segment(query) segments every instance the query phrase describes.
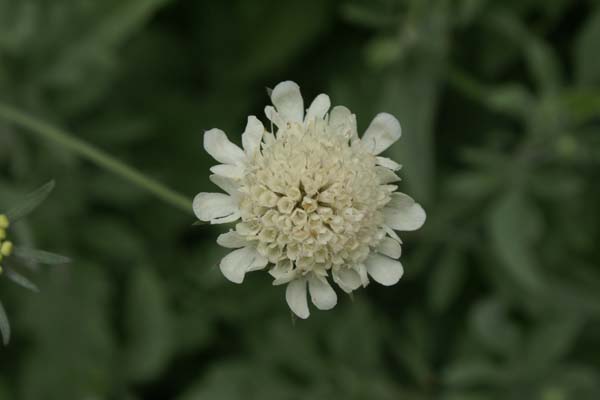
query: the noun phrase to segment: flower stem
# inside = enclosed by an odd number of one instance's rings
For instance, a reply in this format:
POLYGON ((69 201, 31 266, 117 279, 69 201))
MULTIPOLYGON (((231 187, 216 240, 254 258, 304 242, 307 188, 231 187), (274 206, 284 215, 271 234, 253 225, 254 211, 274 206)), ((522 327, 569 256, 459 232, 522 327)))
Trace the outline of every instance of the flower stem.
POLYGON ((12 107, 0 103, 0 118, 26 129, 42 138, 52 141, 105 169, 117 175, 139 187, 151 193, 165 202, 188 213, 192 211, 191 202, 188 198, 174 191, 155 180, 148 177, 99 149, 58 128, 52 126, 12 107))

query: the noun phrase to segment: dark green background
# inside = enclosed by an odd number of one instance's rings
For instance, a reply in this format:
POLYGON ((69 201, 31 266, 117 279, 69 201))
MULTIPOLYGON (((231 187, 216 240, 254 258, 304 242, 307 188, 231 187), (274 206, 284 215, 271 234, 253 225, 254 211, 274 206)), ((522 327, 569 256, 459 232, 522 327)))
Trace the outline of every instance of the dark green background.
POLYGON ((265 89, 287 79, 296 80, 308 100, 323 91, 356 113, 361 132, 378 111, 394 113, 403 125, 403 138, 386 153, 403 164, 401 190, 413 195, 426 208, 429 219, 421 231, 403 235, 405 278, 391 289, 374 284, 350 297, 342 296, 332 312, 314 312, 308 321, 292 321, 281 287, 272 287, 266 273, 252 273, 241 287, 225 281, 216 265, 225 252, 214 240, 226 227, 192 227, 193 218, 70 153, 0 120, 0 210, 15 204, 21 196, 52 178, 58 183, 53 195, 12 234, 16 242, 72 256, 72 265, 40 269, 32 278, 42 290, 35 295, 1 278, 0 295, 14 327, 12 344, 0 350, 0 400, 213 399, 592 400, 600 396, 600 2, 579 0, 445 1, 397 0, 343 1, 0 0, 0 100, 56 124, 192 198, 199 191, 216 190, 208 181, 210 159, 202 148, 202 130, 221 127, 238 143, 248 114, 260 115, 268 100, 265 89))

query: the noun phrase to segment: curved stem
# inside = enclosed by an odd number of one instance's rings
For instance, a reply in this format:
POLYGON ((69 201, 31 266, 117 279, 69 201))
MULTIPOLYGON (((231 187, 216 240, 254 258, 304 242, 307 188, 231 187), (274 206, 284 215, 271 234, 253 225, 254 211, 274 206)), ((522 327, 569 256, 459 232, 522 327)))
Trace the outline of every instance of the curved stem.
POLYGON ((13 123, 43 138, 54 142, 105 169, 127 180, 137 186, 151 193, 165 202, 188 213, 192 211, 191 201, 184 196, 174 191, 155 180, 148 177, 106 153, 62 130, 30 116, 12 107, 0 103, 0 118, 13 123))

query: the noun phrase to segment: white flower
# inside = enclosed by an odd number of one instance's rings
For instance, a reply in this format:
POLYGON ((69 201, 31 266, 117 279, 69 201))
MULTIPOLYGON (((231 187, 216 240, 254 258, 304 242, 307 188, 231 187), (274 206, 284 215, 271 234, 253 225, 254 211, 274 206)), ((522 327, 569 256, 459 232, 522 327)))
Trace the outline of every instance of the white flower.
POLYGON ((227 193, 201 193, 196 196, 193 207, 197 218, 214 224, 239 221, 232 230, 219 236, 217 244, 234 250, 222 259, 220 268, 224 276, 232 282, 241 283, 247 272, 265 269, 269 265, 274 285, 287 284, 286 299, 291 310, 301 318, 308 318, 307 287, 313 304, 321 310, 332 309, 338 300, 329 278, 347 293, 369 283, 369 277, 386 286, 396 284, 403 275, 403 267, 397 259, 401 256, 401 240, 394 231, 416 230, 422 226, 426 217, 423 208, 406 194, 396 192, 400 165, 390 159, 377 156, 401 137, 401 127, 396 118, 386 113, 377 114, 360 140, 357 133, 355 116, 346 107, 338 106, 331 109, 329 97, 324 94, 317 96, 306 111, 298 85, 290 80, 277 85, 271 93, 272 105, 264 108, 273 132, 267 131, 256 117, 250 116, 242 138, 243 149, 230 142, 223 131, 216 129, 205 132, 204 145, 207 152, 221 164, 212 167, 210 180, 227 193))

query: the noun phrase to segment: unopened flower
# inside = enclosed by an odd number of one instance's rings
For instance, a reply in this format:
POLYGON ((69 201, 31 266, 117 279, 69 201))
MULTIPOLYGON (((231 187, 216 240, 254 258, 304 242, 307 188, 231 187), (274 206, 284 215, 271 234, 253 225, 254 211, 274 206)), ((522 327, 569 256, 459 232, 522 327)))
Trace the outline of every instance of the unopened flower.
POLYGON ((2 264, 3 259, 10 256, 13 250, 13 245, 11 241, 7 240, 7 230, 10 226, 10 222, 7 216, 3 214, 0 214, 0 275, 3 271, 2 264))
MULTIPOLYGON (((33 192, 28 194, 22 202, 5 213, 0 213, 0 275, 5 276, 17 284, 23 287, 34 291, 38 290, 35 284, 19 271, 25 266, 32 270, 39 264, 59 264, 68 263, 70 260, 66 257, 44 251, 26 247, 19 246, 15 247, 10 239, 10 234, 9 229, 17 222, 36 209, 47 197, 54 188, 54 182, 49 182, 33 192)), ((0 302, 0 337, 5 345, 9 342, 11 332, 9 321, 1 301, 0 302)))
POLYGON ((330 98, 324 94, 317 96, 305 112, 303 99, 297 83, 286 81, 277 85, 271 93, 272 105, 265 108, 266 117, 272 122, 270 133, 256 117, 250 116, 242 136, 243 149, 229 141, 225 133, 218 129, 211 129, 204 134, 204 148, 220 165, 212 166, 210 180, 227 193, 199 193, 194 200, 194 212, 200 220, 216 224, 237 222, 234 229, 219 236, 217 243, 224 247, 235 249, 221 260, 220 269, 227 280, 241 284, 247 272, 268 268, 275 285, 287 284, 286 299, 291 310, 301 318, 308 318, 309 312, 306 291, 308 287, 313 305, 322 310, 330 309, 337 304, 337 295, 329 282, 334 281, 347 294, 369 283, 370 278, 386 286, 396 284, 403 275, 403 267, 397 259, 401 256, 401 241, 395 232, 420 229, 426 218, 424 210, 408 195, 398 192, 395 183, 401 179, 395 173, 402 167, 392 160, 378 155, 401 137, 401 127, 396 118, 386 113, 378 114, 360 139, 357 132, 356 117, 346 107, 336 106, 330 110, 330 98))

